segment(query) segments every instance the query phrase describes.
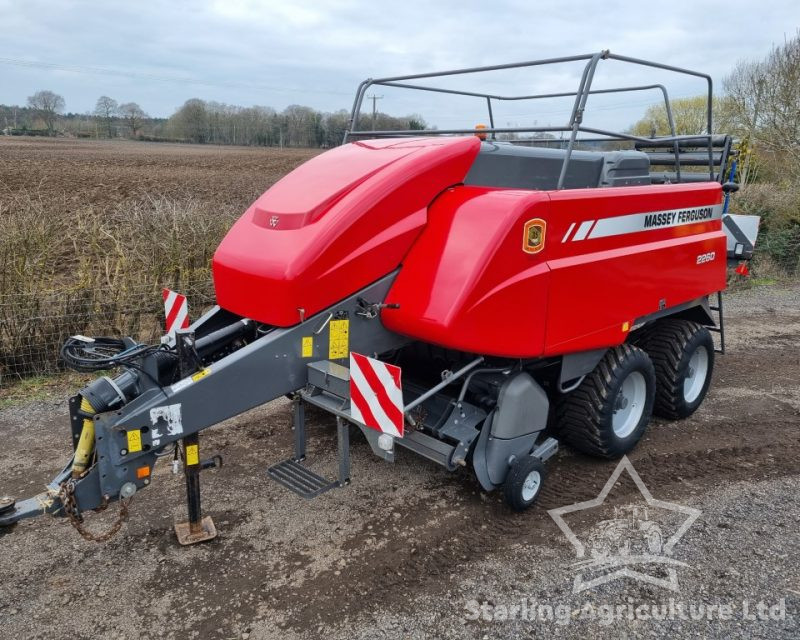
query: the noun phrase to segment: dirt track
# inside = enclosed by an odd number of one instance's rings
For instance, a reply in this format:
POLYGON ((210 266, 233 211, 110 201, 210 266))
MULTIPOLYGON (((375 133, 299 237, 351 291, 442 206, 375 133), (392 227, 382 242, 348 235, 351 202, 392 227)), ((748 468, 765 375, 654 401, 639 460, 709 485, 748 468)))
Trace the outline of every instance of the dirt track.
MULTIPOLYGON (((617 463, 592 460, 564 448, 549 465, 549 477, 538 506, 523 516, 509 513, 497 494, 483 494, 467 472, 454 475, 403 452, 393 467, 373 457, 361 439, 354 440, 352 485, 307 503, 266 479, 266 466, 291 455, 290 406, 283 399, 206 432, 202 447, 226 458, 222 470, 204 473, 204 504, 221 531, 219 538, 203 546, 179 548, 171 524, 184 516, 182 479, 163 462, 156 468, 153 485, 134 499, 129 523, 113 541, 99 546, 85 542, 64 521, 45 518, 20 524, 12 534, 0 537, 0 619, 4 637, 135 637, 264 638, 537 637, 555 634, 566 637, 799 637, 800 590, 800 287, 755 289, 728 296, 728 354, 718 359, 711 393, 698 414, 682 422, 656 421, 629 459, 655 498, 698 508, 703 512, 680 543, 676 556, 690 567, 681 569, 678 593, 625 578, 580 594, 571 594, 575 553, 546 510, 596 497, 617 463), (786 615, 778 621, 744 620, 738 611, 732 621, 604 622, 580 619, 577 612, 584 603, 664 603, 670 598, 691 602, 785 602, 786 615), (469 620, 468 602, 513 603, 524 597, 570 609, 567 622, 469 620)), ((65 394, 0 411, 0 490, 19 496, 37 491, 68 455, 65 394)), ((334 474, 335 442, 330 419, 317 415, 309 447, 309 462, 315 469, 334 474)), ((626 475, 609 496, 614 505, 637 501, 638 491, 626 475)), ((578 532, 590 526, 589 518, 576 515, 570 522, 578 532)), ((96 528, 112 519, 114 508, 89 521, 96 528)))

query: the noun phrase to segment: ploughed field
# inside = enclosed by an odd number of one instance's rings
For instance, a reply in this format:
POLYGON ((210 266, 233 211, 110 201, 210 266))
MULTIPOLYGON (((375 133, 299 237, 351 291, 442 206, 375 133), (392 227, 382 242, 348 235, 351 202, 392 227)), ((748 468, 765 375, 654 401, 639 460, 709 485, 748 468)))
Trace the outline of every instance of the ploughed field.
POLYGON ((272 184, 296 166, 318 152, 318 150, 257 148, 153 143, 125 141, 94 141, 0 136, 0 199, 23 189, 45 197, 66 198, 77 205, 109 206, 128 198, 156 194, 177 198, 196 197, 212 203, 235 204, 245 207, 272 184))

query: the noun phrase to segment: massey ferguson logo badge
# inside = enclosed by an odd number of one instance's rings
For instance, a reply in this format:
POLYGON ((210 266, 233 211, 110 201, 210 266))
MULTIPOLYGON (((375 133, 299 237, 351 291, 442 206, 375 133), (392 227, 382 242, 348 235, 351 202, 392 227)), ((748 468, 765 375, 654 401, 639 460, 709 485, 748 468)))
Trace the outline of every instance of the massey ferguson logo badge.
POLYGON ((700 208, 674 211, 668 211, 646 215, 644 222, 644 228, 647 229, 652 227, 671 226, 678 224, 683 224, 708 220, 713 218, 713 211, 712 207, 704 207, 700 208))
POLYGON ((526 222, 524 226, 523 247, 523 251, 530 254, 538 253, 544 248, 546 224, 544 220, 537 218, 526 222))
POLYGON ((271 215, 269 222, 270 226, 274 228, 278 226, 279 220, 279 216, 275 215, 273 215, 272 217, 271 215))

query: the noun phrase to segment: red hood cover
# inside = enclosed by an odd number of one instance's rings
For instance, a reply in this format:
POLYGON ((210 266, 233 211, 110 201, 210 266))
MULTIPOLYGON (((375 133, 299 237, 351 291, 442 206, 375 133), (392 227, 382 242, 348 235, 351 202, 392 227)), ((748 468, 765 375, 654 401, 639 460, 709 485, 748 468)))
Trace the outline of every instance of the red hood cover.
POLYGON ((307 317, 344 298, 397 268, 427 219, 427 207, 445 188, 462 182, 477 153, 480 141, 475 137, 372 140, 348 144, 316 156, 280 180, 254 203, 229 232, 214 255, 213 270, 218 304, 234 313, 273 325, 290 326, 300 321, 300 308, 307 317))

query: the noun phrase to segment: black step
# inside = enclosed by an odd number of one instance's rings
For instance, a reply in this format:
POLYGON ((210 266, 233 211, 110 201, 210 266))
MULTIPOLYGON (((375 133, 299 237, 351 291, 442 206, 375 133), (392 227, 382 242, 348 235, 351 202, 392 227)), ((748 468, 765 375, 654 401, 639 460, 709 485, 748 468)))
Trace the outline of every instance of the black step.
POLYGON ((306 499, 311 499, 339 485, 336 481, 330 481, 308 469, 300 463, 292 459, 288 459, 268 468, 268 475, 275 481, 306 499))

